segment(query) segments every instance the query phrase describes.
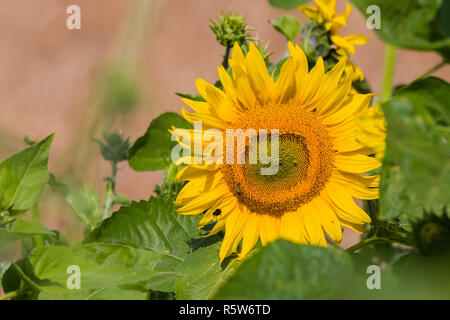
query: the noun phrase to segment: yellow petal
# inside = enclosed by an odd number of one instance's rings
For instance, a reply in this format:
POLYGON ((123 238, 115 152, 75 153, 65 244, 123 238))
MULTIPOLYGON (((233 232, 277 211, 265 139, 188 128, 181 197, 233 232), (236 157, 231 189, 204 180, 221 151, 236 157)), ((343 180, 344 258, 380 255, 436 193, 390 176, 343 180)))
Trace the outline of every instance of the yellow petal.
POLYGON ((258 214, 251 213, 245 226, 244 227, 242 247, 241 251, 239 254, 239 259, 243 259, 248 253, 255 245, 258 240, 259 236, 259 225, 260 215, 258 214))
POLYGON ((365 211, 360 208, 355 202, 347 188, 339 185, 332 181, 330 181, 326 186, 326 191, 328 195, 338 210, 338 215, 350 222, 357 224, 362 224, 371 222, 370 218, 365 211))
POLYGON ((307 243, 305 226, 302 218, 300 218, 301 214, 296 211, 294 212, 288 212, 283 215, 281 219, 280 228, 280 237, 298 243, 307 243))
POLYGON ((381 165, 380 161, 378 159, 360 154, 352 155, 348 155, 336 154, 335 157, 334 164, 338 169, 346 172, 355 173, 365 173, 377 168, 381 165))
POLYGON ((225 234, 220 250, 219 254, 219 258, 221 262, 228 256, 235 251, 238 245, 242 238, 243 234, 243 229, 248 220, 248 214, 244 211, 236 210, 228 216, 225 222, 225 234))
POLYGON ((298 211, 302 216, 303 214, 304 223, 308 237, 310 243, 314 245, 326 246, 326 242, 322 228, 322 225, 315 207, 311 202, 306 205, 302 206, 298 211))
POLYGON ((342 231, 340 223, 335 213, 329 203, 319 196, 315 198, 312 202, 316 209, 322 225, 325 231, 336 243, 340 243, 342 240, 342 231))
POLYGON ((245 59, 246 63, 246 70, 249 77, 249 81, 257 100, 263 105, 271 98, 274 86, 273 81, 271 77, 268 72, 266 65, 262 56, 260 52, 252 42, 249 42, 249 51, 245 59))

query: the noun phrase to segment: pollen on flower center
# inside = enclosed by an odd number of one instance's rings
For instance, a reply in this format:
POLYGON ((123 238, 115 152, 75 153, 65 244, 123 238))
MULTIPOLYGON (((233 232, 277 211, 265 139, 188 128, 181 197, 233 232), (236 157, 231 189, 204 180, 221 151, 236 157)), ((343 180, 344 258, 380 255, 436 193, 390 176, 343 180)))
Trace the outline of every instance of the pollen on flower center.
MULTIPOLYGON (((271 174, 265 175, 261 174, 261 168, 267 167, 270 165, 264 164, 263 165, 259 159, 257 164, 251 164, 247 161, 242 167, 242 171, 246 178, 249 184, 254 185, 259 188, 266 188, 268 192, 272 191, 279 188, 288 189, 296 185, 298 181, 306 179, 306 174, 309 163, 309 153, 304 141, 303 137, 293 134, 282 134, 279 138, 279 159, 277 169, 275 174, 271 174)), ((268 150, 270 155, 271 145, 271 139, 268 142, 268 150)), ((248 159, 248 147, 246 150, 246 158, 248 159)))
MULTIPOLYGON (((331 175, 333 164, 333 147, 327 130, 314 113, 306 111, 293 105, 282 105, 263 108, 251 113, 245 119, 241 119, 233 126, 244 128, 265 129, 269 130, 274 129, 279 129, 279 158, 278 169, 274 175, 262 175, 260 169, 269 166, 259 162, 253 165, 247 161, 243 164, 226 164, 221 168, 230 190, 237 197, 238 201, 245 205, 253 212, 280 216, 286 212, 290 212, 309 202, 315 197, 319 195, 331 175)), ((248 161, 248 146, 245 154, 248 161)), ((269 139, 267 149, 271 151, 269 139)))

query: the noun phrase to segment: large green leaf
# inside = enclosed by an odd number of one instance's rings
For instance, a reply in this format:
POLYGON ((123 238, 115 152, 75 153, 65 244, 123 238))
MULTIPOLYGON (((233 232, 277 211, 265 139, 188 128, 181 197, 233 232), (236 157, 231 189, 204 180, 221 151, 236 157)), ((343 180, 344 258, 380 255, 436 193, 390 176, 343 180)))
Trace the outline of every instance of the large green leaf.
POLYGON ((50 146, 53 139, 53 135, 51 135, 38 143, 16 154, 0 163, 0 211, 11 210, 15 210, 20 211, 29 209, 40 200, 49 177, 47 165, 48 161, 50 146))
POLYGON ((268 0, 270 5, 275 8, 279 9, 288 10, 294 9, 301 5, 306 3, 310 1, 308 0, 268 0))
POLYGON ((86 186, 78 190, 71 188, 65 184, 57 181, 54 175, 50 174, 49 184, 53 191, 63 196, 66 200, 73 208, 78 217, 88 225, 90 229, 94 229, 102 219, 102 211, 100 207, 97 192, 90 186, 86 186))
POLYGON ((172 149, 178 143, 175 141, 171 141, 171 135, 169 130, 173 126, 180 128, 191 128, 191 126, 186 120, 176 113, 168 112, 159 116, 153 120, 145 135, 141 137, 134 143, 129 152, 129 164, 135 171, 149 171, 162 170, 166 168, 172 163, 171 156, 172 149))
MULTIPOLYGON (((68 273, 68 267, 74 265, 79 267, 82 290, 109 288, 126 285, 136 285, 132 288, 147 291, 147 282, 151 282, 152 278, 160 276, 160 272, 155 271, 155 267, 165 254, 165 252, 160 252, 138 249, 123 245, 117 244, 107 244, 93 243, 91 244, 79 244, 68 247, 56 246, 46 246, 37 248, 32 251, 29 258, 34 270, 34 274, 41 280, 48 280, 55 285, 59 284, 59 287, 66 288, 66 283, 71 273, 68 273)), ((69 295, 70 289, 66 289, 69 295)), ((65 291, 60 291, 61 294, 65 291)))
POLYGON ((383 105, 388 128, 388 137, 386 141, 386 149, 383 161, 380 209, 380 218, 392 218, 403 214, 403 217, 422 217, 424 209, 433 210, 437 213, 442 213, 441 207, 450 203, 450 195, 448 188, 450 181, 450 85, 441 79, 433 77, 417 81, 405 88, 396 96, 383 105))
POLYGON ((295 244, 285 240, 279 240, 263 248, 252 256, 245 260, 233 276, 219 290, 215 298, 220 299, 316 299, 329 297, 346 283, 352 271, 352 264, 349 256, 344 251, 337 249, 295 244))
POLYGON ((381 22, 380 29, 375 29, 378 35, 385 41, 395 46, 419 50, 437 50, 447 58, 450 58, 450 0, 401 0, 392 1, 378 0, 350 0, 366 17, 372 15, 366 11, 369 6, 376 5, 380 8, 380 14, 381 22))
POLYGON ((148 201, 133 202, 129 207, 125 206, 106 220, 88 236, 87 242, 94 242, 119 243, 129 245, 134 247, 154 250, 159 251, 167 251, 173 256, 177 258, 182 258, 191 251, 190 240, 198 236, 198 218, 181 215, 175 212, 174 206, 171 200, 161 197, 153 197, 148 201))
POLYGON ((176 270, 182 274, 176 281, 175 288, 176 299, 197 300, 210 299, 216 294, 218 290, 236 270, 240 263, 234 256, 227 259, 221 264, 219 260, 219 252, 221 243, 216 243, 207 247, 200 248, 188 255, 183 263, 176 270))
POLYGON ((175 210, 172 199, 165 197, 152 197, 148 202, 142 201, 138 203, 134 202, 128 207, 123 207, 108 219, 104 220, 102 224, 89 235, 86 241, 91 242, 120 243, 135 247, 160 252, 164 251, 168 253, 159 264, 156 269, 165 272, 161 277, 153 279, 152 285, 162 291, 171 291, 177 276, 176 268, 192 250, 191 243, 192 239, 198 237, 198 218, 180 215, 175 210))
POLYGON ((146 300, 148 297, 148 293, 144 291, 131 288, 127 288, 127 286, 121 286, 105 287, 97 289, 91 289, 69 290, 65 288, 57 286, 44 286, 39 293, 38 299, 41 300, 146 300))

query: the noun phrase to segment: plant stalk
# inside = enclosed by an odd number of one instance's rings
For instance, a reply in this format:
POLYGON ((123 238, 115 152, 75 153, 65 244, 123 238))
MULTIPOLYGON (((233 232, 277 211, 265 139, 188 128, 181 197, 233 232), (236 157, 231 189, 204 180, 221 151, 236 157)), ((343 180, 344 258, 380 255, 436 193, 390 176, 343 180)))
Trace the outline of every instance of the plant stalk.
POLYGON ((383 80, 381 88, 380 97, 380 102, 382 103, 387 101, 390 97, 392 93, 393 78, 395 70, 396 53, 396 49, 393 45, 386 44, 385 53, 384 69, 383 80))
POLYGON ((443 61, 437 64, 431 68, 419 77, 418 79, 422 79, 427 77, 429 76, 444 66, 448 63, 446 60, 443 60, 443 61))

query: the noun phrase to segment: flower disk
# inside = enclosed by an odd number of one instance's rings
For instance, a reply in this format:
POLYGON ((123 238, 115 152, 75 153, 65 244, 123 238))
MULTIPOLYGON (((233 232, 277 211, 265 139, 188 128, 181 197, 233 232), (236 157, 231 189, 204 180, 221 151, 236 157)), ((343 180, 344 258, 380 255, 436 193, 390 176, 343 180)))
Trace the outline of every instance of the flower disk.
POLYGON ((326 72, 321 57, 310 71, 304 53, 300 48, 289 43, 290 56, 283 65, 276 81, 269 75, 263 57, 251 42, 249 52, 245 57, 239 46, 235 44, 229 63, 232 69, 232 76, 222 67, 218 69, 223 91, 201 80, 197 80, 198 91, 205 101, 182 100, 195 112, 182 111, 184 117, 192 123, 202 121, 202 132, 189 131, 191 144, 173 132, 182 146, 203 157, 202 163, 196 163, 189 157, 190 163, 178 173, 178 180, 188 182, 179 193, 175 203, 180 214, 191 215, 203 214, 198 227, 213 224, 210 235, 225 229, 225 235, 219 255, 222 260, 237 250, 240 243, 239 257, 243 258, 254 246, 259 239, 263 245, 278 238, 284 238, 295 242, 326 246, 325 233, 336 242, 341 242, 343 225, 361 233, 365 223, 370 222, 369 216, 354 202, 354 198, 365 199, 378 199, 379 176, 370 176, 366 174, 380 165, 380 161, 373 157, 374 151, 357 140, 359 115, 366 115, 372 95, 357 94, 352 91, 352 69, 343 58, 330 72, 326 72), (205 142, 209 129, 214 129, 226 137, 229 130, 244 132, 243 139, 233 135, 232 161, 228 161, 228 150, 218 157, 220 161, 212 163, 206 160, 218 153, 210 144, 221 147, 227 146, 227 141, 205 142), (265 142, 267 146, 267 154, 263 158, 259 149, 257 161, 251 161, 255 140, 259 146, 265 142), (247 136, 248 131, 255 134, 247 136), (266 159, 277 159, 272 162, 266 159))
MULTIPOLYGON (((276 215, 282 215, 286 212, 294 211, 299 207, 319 195, 332 173, 333 155, 332 143, 326 129, 312 112, 307 112, 296 107, 296 105, 287 105, 267 106, 248 113, 246 117, 235 123, 233 127, 246 129, 257 128, 277 128, 279 132, 279 162, 276 174, 261 175, 261 168, 268 166, 260 163, 249 164, 248 147, 245 164, 227 164, 222 167, 222 172, 231 192, 235 194, 238 200, 252 211, 263 214, 276 215)), ((267 149, 271 150, 270 141, 267 149)))

